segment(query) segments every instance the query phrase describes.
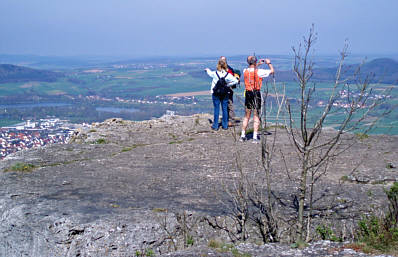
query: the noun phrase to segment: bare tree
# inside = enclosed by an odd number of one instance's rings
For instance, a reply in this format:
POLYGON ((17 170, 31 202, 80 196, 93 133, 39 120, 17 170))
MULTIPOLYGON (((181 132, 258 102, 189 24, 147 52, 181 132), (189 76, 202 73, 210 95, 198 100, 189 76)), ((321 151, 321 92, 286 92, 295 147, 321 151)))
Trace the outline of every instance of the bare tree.
POLYGON ((285 104, 285 88, 283 84, 281 91, 277 88, 274 77, 273 78, 271 83, 267 83, 263 89, 262 106, 266 108, 261 109, 261 120, 260 129, 263 135, 261 138, 261 161, 259 165, 262 169, 265 181, 260 184, 253 183, 250 192, 250 199, 257 212, 254 216, 254 220, 258 226, 259 230, 264 242, 275 242, 279 240, 279 229, 278 224, 282 221, 282 217, 277 217, 274 207, 276 202, 273 192, 272 185, 272 177, 275 171, 272 162, 274 155, 278 154, 278 149, 276 144, 279 136, 278 129, 281 124, 280 116, 285 104), (268 118, 267 113, 274 113, 275 115, 271 132, 272 133, 265 131, 271 127, 267 126, 268 118), (270 90, 273 94, 274 101, 267 102, 270 90), (265 135, 269 133, 266 137, 265 135))
MULTIPOLYGON (((250 203, 249 198, 249 192, 251 188, 250 184, 248 177, 244 172, 241 163, 241 157, 238 151, 235 155, 236 170, 238 171, 238 175, 237 179, 233 180, 232 189, 225 185, 224 184, 224 188, 232 202, 231 211, 231 217, 235 224, 235 228, 236 233, 232 233, 226 230, 229 234, 232 241, 246 241, 248 237, 247 229, 247 225, 250 217, 249 208, 250 203)), ((237 140, 235 136, 235 141, 237 140)))
MULTIPOLYGON (((231 217, 235 222, 236 231, 239 236, 234 235, 233 240, 237 240, 244 241, 248 239, 247 227, 249 223, 255 225, 264 243, 269 242, 279 242, 280 230, 278 226, 282 220, 277 214, 274 208, 276 201, 272 186, 272 177, 275 171, 272 162, 275 154, 278 154, 277 143, 279 134, 278 129, 282 123, 279 117, 284 108, 284 104, 286 99, 284 89, 282 89, 282 93, 278 90, 274 78, 271 83, 267 83, 264 87, 262 106, 267 106, 267 108, 262 108, 260 129, 263 133, 269 133, 269 136, 261 136, 261 158, 257 165, 260 169, 258 174, 257 172, 248 174, 243 171, 241 155, 238 145, 236 147, 235 159, 236 165, 235 167, 238 175, 233 181, 230 187, 224 187, 233 205, 230 207, 231 217), (266 132, 267 126, 267 113, 275 113, 273 118, 274 122, 270 133, 266 132), (267 102, 269 90, 271 91, 274 101, 267 102)), ((237 142, 236 133, 232 133, 234 134, 237 142)))
POLYGON ((293 47, 294 59, 293 71, 297 79, 299 93, 296 103, 287 99, 284 85, 277 87, 274 79, 263 87, 263 98, 260 129, 263 133, 261 140, 261 157, 258 163, 259 173, 253 174, 246 174, 243 169, 239 154, 236 155, 236 167, 239 175, 233 182, 232 189, 227 191, 232 203, 232 212, 238 226, 237 231, 242 234, 237 240, 247 240, 246 230, 249 222, 254 222, 264 242, 275 242, 288 230, 293 240, 302 242, 311 240, 312 220, 315 215, 326 217, 331 211, 339 208, 335 201, 340 192, 328 194, 333 201, 325 206, 318 206, 319 197, 316 199, 317 186, 335 161, 356 142, 355 133, 368 133, 378 121, 393 109, 380 110, 379 106, 386 101, 390 93, 388 89, 380 94, 385 97, 376 97, 373 93, 374 85, 370 84, 372 75, 360 76, 361 65, 351 74, 346 75, 344 63, 347 56, 348 45, 346 42, 340 53, 339 63, 336 72, 335 77, 320 113, 312 110, 314 103, 317 84, 311 80, 315 71, 312 56, 312 50, 317 38, 313 25, 307 37, 303 37, 303 41, 297 48, 293 47), (282 199, 274 189, 274 178, 285 169, 288 178, 292 183, 297 185, 298 191, 293 194, 293 204, 288 204, 286 199, 282 199), (293 150, 296 154, 294 163, 289 163, 288 155, 277 141, 287 135, 290 141, 293 150), (335 129, 326 133, 324 128, 339 116, 335 129), (287 218, 276 208, 278 205, 292 210, 283 209, 282 213, 295 213, 295 218, 287 218))
POLYGON ((340 53, 340 59, 335 78, 331 91, 322 113, 318 117, 310 116, 309 112, 316 88, 316 84, 310 82, 314 72, 314 64, 311 58, 311 52, 317 36, 312 25, 308 37, 304 37, 303 43, 297 49, 293 47, 294 59, 293 71, 296 76, 300 91, 298 99, 298 112, 300 117, 297 123, 293 118, 294 111, 291 103, 287 101, 288 123, 286 127, 291 140, 296 150, 300 165, 298 201, 298 208, 297 219, 299 239, 304 240, 305 218, 307 214, 307 241, 308 239, 314 200, 313 198, 314 188, 318 180, 327 173, 330 162, 349 148, 355 141, 353 132, 360 131, 365 134, 375 125, 377 120, 392 110, 384 111, 371 121, 367 120, 380 104, 386 101, 385 97, 378 98, 372 97, 372 88, 370 84, 370 75, 360 80, 360 66, 352 76, 343 76, 343 64, 347 55, 347 42, 340 53), (326 136, 322 133, 329 117, 337 113, 341 116, 339 124, 334 133, 326 136), (363 128, 365 121, 369 123, 367 128, 363 128), (349 135, 343 139, 343 134, 349 135), (344 98, 341 96, 344 91, 344 98), (304 214, 307 208, 308 213, 304 214), (361 126, 362 130, 358 130, 361 126))

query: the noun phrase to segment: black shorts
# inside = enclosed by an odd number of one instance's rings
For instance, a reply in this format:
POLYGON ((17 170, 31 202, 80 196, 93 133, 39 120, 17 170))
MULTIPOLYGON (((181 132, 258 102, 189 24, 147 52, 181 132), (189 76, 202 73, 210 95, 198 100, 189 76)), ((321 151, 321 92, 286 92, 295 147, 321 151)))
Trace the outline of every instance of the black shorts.
POLYGON ((250 91, 246 90, 245 95, 245 107, 248 109, 257 109, 259 112, 261 108, 261 92, 258 90, 250 91))

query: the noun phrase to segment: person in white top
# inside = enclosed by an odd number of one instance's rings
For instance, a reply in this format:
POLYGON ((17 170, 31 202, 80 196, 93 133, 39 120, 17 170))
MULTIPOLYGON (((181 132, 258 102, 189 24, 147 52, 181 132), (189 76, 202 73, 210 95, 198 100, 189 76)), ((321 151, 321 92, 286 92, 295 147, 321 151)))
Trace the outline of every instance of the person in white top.
POLYGON ((228 95, 223 96, 215 94, 213 90, 215 86, 220 78, 224 78, 226 82, 229 87, 238 83, 238 80, 232 75, 228 73, 228 67, 226 61, 221 58, 218 62, 217 67, 217 71, 212 71, 208 68, 204 69, 207 73, 212 79, 210 91, 212 95, 213 104, 214 108, 214 116, 213 123, 211 127, 214 131, 219 129, 219 109, 220 103, 222 108, 222 127, 224 130, 228 129, 228 108, 227 110, 228 102, 228 95))
MULTIPOLYGON (((237 121, 234 109, 234 100, 233 102, 234 89, 238 86, 234 85, 229 88, 228 98, 229 96, 228 105, 228 122, 229 120, 228 126, 233 126, 236 121, 237 121)), ((225 56, 221 56, 220 59, 224 59, 227 64, 228 70, 227 72, 234 76, 238 81, 238 85, 240 82, 240 71, 231 67, 228 63, 227 59, 225 56)))
POLYGON ((243 71, 244 76, 245 88, 245 115, 243 120, 240 141, 246 141, 246 132, 245 132, 249 122, 252 110, 254 110, 253 115, 254 124, 253 127, 253 143, 258 143, 258 137, 257 139, 259 124, 260 126, 259 112, 261 109, 261 93, 262 79, 274 73, 274 69, 269 59, 261 59, 257 64, 257 58, 254 56, 248 56, 247 60, 249 67, 243 71), (268 65, 270 69, 257 69, 258 66, 265 63, 268 65))

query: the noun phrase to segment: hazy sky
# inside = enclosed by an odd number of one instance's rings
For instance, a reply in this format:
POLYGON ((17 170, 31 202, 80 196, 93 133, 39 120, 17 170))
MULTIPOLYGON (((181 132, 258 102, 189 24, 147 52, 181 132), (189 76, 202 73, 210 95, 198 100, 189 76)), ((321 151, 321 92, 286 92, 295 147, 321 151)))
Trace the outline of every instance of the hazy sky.
POLYGON ((398 0, 243 0, 239 1, 235 0, 120 0, 0 0, 0 54, 72 55, 113 55, 124 56, 189 55, 193 56, 210 55, 224 55, 245 54, 253 52, 267 54, 285 54, 291 52, 291 46, 296 45, 303 35, 307 33, 313 22, 319 38, 316 47, 317 53, 335 54, 343 45, 345 38, 349 39, 351 52, 364 54, 379 53, 383 54, 398 53, 398 0))

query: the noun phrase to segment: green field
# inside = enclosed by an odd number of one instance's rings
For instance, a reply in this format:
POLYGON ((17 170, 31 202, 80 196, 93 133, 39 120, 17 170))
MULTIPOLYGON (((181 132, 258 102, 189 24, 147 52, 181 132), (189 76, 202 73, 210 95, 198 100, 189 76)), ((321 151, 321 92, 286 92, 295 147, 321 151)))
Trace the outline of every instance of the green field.
MULTIPOLYGON (((139 99, 154 100, 156 96, 163 96, 169 94, 200 91, 207 91, 210 87, 211 80, 204 71, 205 67, 213 68, 216 64, 214 60, 203 60, 196 62, 186 60, 172 63, 160 64, 141 64, 119 67, 92 67, 85 69, 65 70, 65 76, 54 82, 25 82, 0 84, 0 98, 2 104, 53 102, 61 102, 70 103, 72 106, 55 107, 25 108, 2 110, 0 107, 0 124, 7 125, 29 118, 42 118, 50 115, 68 119, 75 122, 86 122, 99 121, 117 115, 127 119, 141 120, 160 116, 167 110, 173 110, 180 114, 190 114, 204 112, 212 112, 211 95, 196 96, 196 105, 188 101, 173 105, 153 104, 123 103, 115 101, 116 97, 128 100, 139 99), (140 111, 134 113, 105 113, 96 111, 96 107, 113 107, 125 108, 135 108, 140 111), (96 100, 90 100, 88 96, 97 96, 96 100)), ((263 83, 263 90, 268 86, 270 94, 274 94, 273 85, 277 87, 280 94, 285 91, 288 98, 291 102, 295 113, 299 113, 296 99, 300 92, 298 84, 294 82, 281 83, 270 78, 263 83)), ((332 83, 316 83, 310 116, 316 117, 324 108, 316 106, 319 101, 327 101, 332 85, 332 83)), ((396 110, 382 120, 374 133, 398 134, 397 124, 398 116, 398 111, 396 110)), ((235 101, 236 111, 239 116, 243 116, 244 86, 243 84, 235 90, 235 101)), ((326 125, 336 127, 342 119, 342 113, 337 111, 326 120, 326 125)), ((391 92, 391 97, 384 109, 398 104, 398 91, 396 87, 391 92)), ((370 86, 377 92, 392 86, 385 84, 374 84, 370 86)), ((245 63, 234 63, 234 67, 243 68, 245 63)), ((378 117, 381 110, 371 115, 371 117, 378 117)), ((272 121, 273 114, 271 109, 269 115, 272 121)))
POLYGON ((184 92, 208 90, 209 86, 209 80, 193 77, 186 71, 174 71, 170 69, 161 69, 159 70, 143 70, 123 71, 113 70, 105 71, 101 73, 89 74, 82 72, 74 73, 55 82, 42 82, 14 83, 0 84, 0 96, 25 95, 40 95, 44 96, 63 95, 69 95, 73 96, 82 95, 99 95, 105 97, 140 97, 161 95, 184 92))

